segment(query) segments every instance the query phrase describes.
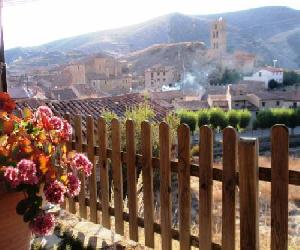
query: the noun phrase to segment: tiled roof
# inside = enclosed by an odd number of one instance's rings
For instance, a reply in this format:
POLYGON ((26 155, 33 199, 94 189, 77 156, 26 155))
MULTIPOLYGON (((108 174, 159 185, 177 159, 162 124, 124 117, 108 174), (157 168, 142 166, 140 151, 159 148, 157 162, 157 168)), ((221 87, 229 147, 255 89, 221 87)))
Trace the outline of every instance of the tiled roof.
MULTIPOLYGON (((127 109, 134 107, 140 104, 145 102, 145 98, 141 95, 137 93, 132 94, 128 94, 117 96, 97 98, 86 99, 76 100, 45 100, 29 99, 17 100, 17 107, 21 109, 25 107, 29 107, 34 109, 41 105, 47 105, 53 110, 54 114, 59 116, 63 116, 67 113, 74 115, 80 114, 84 116, 91 115, 96 119, 101 116, 103 109, 109 110, 115 113, 119 116, 123 116, 127 109)), ((149 105, 153 108, 156 115, 155 120, 161 121, 165 116, 168 113, 169 109, 161 106, 157 103, 153 101, 148 101, 149 105)))
POLYGON ((52 90, 52 94, 54 98, 54 99, 63 100, 70 100, 77 99, 77 97, 72 88, 65 88, 63 89, 56 89, 52 90))
POLYGON ((195 111, 196 110, 209 108, 207 101, 196 100, 193 100, 189 101, 179 101, 175 103, 176 108, 181 108, 195 111))
POLYGON ((260 91, 256 93, 253 93, 262 100, 275 100, 294 101, 300 101, 300 91, 260 91))
POLYGON ((283 69, 281 68, 276 68, 268 66, 269 67, 265 67, 261 69, 266 70, 274 73, 277 72, 283 72, 283 69))

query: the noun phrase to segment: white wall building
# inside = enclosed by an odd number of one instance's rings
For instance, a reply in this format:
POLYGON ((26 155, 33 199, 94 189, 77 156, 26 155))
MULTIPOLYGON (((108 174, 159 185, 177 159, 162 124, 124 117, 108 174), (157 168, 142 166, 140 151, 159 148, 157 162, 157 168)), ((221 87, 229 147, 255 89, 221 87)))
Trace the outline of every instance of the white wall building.
POLYGON ((268 88, 268 85, 269 81, 273 79, 274 80, 281 84, 283 83, 283 69, 279 68, 270 67, 266 67, 264 68, 263 68, 249 77, 244 77, 244 80, 251 81, 262 81, 265 83, 265 87, 268 88))

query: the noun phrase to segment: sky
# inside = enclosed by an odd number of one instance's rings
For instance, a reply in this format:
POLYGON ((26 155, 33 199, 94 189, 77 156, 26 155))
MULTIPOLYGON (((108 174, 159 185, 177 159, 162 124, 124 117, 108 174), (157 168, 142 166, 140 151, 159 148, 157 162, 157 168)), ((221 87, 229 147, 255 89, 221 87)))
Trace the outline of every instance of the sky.
POLYGON ((4 7, 2 17, 4 29, 5 49, 20 46, 35 46, 55 40, 101 30, 117 28, 142 22, 152 18, 174 12, 195 15, 229 12, 265 6, 286 6, 300 10, 300 0, 125 0, 32 0, 28 3, 11 6, 8 5, 4 7))

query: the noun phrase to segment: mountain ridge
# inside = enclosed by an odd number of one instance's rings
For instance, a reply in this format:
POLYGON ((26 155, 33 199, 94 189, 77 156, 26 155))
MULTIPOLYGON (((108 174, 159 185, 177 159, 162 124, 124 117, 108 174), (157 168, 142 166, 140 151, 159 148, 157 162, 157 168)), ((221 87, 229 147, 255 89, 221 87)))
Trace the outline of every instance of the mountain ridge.
POLYGON ((209 46, 210 26, 212 21, 221 16, 226 20, 228 33, 228 49, 230 53, 236 50, 242 50, 257 54, 266 63, 270 64, 275 57, 279 61, 280 66, 294 68, 300 67, 300 50, 296 44, 300 39, 300 32, 298 28, 300 25, 300 10, 296 10, 288 7, 276 6, 270 7, 263 7, 240 11, 206 15, 187 15, 179 13, 171 13, 167 15, 158 17, 138 24, 111 30, 106 30, 89 33, 74 37, 57 40, 40 46, 28 48, 19 48, 11 49, 6 51, 7 62, 11 63, 19 57, 26 58, 31 58, 40 52, 43 56, 47 56, 47 53, 61 53, 62 58, 65 52, 76 51, 88 56, 89 55, 102 51, 116 55, 122 55, 149 47, 155 44, 203 41, 208 48, 209 46))

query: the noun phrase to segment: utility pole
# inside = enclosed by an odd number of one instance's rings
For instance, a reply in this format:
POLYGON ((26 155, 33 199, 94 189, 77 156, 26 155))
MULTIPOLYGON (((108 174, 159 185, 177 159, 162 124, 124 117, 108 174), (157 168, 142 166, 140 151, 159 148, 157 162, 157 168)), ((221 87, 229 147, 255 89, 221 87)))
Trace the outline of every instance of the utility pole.
POLYGON ((7 87, 6 72, 6 68, 4 52, 4 46, 3 31, 2 16, 3 0, 0 0, 0 91, 7 92, 7 87))

